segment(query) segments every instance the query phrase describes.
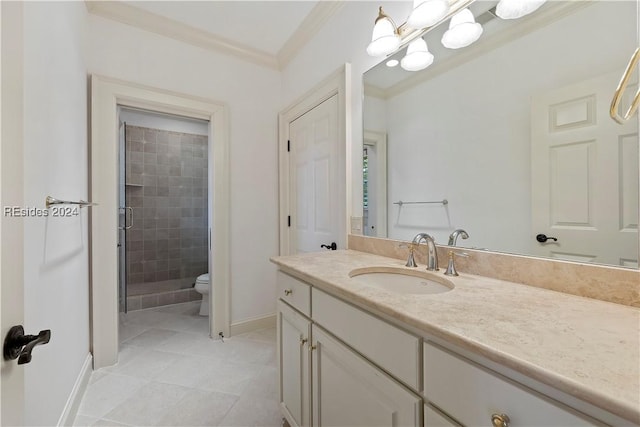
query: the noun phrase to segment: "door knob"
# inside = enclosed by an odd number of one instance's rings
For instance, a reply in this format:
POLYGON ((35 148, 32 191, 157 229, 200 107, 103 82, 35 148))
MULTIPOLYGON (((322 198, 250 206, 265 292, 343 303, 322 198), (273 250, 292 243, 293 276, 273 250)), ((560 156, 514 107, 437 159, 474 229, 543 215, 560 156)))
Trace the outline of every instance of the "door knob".
POLYGON ((321 248, 324 248, 332 250, 337 250, 337 244, 334 242, 333 242, 329 245, 323 244, 322 243, 321 248))
POLYGON ((25 364, 30 362, 32 358, 31 353, 34 347, 38 345, 47 344, 50 340, 51 334, 50 330, 41 330, 38 335, 25 335, 22 324, 17 326, 13 326, 9 331, 4 341, 3 354, 5 360, 13 360, 18 358, 18 364, 25 364))
POLYGON ((541 243, 545 243, 548 240, 558 241, 559 240, 555 237, 549 237, 544 234, 539 234, 536 236, 536 240, 541 243))

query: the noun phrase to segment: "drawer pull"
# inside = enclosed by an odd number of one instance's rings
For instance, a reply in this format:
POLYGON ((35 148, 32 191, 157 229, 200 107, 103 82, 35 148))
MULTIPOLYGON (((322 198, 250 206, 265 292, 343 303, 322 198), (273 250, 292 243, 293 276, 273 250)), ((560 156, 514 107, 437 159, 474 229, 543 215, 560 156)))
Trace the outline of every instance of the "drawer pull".
POLYGON ((309 340, 306 338, 300 338, 300 346, 304 346, 304 344, 309 340))
POLYGON ((284 292, 285 296, 287 296, 291 295, 293 291, 290 289, 285 289, 284 292))
POLYGON ((494 427, 509 427, 509 423, 510 421, 509 417, 505 414, 492 414, 491 420, 494 427))

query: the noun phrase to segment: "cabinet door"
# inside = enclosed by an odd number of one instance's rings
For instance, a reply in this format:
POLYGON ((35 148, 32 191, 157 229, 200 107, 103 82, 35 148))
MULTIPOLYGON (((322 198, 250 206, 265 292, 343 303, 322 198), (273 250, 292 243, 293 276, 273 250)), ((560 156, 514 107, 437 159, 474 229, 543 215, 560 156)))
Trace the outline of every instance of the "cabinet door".
POLYGON ((279 372, 279 395, 281 410, 291 427, 299 427, 310 426, 310 354, 309 350, 310 322, 306 317, 297 312, 281 301, 278 301, 277 332, 279 372))
POLYGON ((348 426, 352 427, 397 426, 421 426, 422 400, 369 362, 345 346, 316 325, 312 325, 313 347, 312 355, 313 413, 313 427, 348 426))

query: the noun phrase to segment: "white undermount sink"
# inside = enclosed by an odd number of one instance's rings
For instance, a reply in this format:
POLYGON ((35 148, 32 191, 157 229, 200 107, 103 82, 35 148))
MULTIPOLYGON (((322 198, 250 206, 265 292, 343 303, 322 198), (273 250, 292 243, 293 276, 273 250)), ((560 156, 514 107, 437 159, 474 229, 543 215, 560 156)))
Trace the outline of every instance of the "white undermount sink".
POLYGON ((392 267, 366 267, 353 270, 348 274, 352 279, 359 282, 376 288, 401 294, 433 294, 447 292, 454 288, 453 283, 446 279, 435 274, 426 271, 414 270, 392 267))

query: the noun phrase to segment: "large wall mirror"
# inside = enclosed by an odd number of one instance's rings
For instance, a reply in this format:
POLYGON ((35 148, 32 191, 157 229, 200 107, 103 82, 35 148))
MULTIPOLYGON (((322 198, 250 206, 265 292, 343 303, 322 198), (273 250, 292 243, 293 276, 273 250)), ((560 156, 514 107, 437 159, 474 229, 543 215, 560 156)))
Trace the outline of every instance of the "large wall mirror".
MULTIPOLYGON (((423 36, 436 59, 430 67, 414 73, 386 65, 389 59, 401 59, 405 52, 394 54, 364 74, 364 235, 409 240, 418 232, 429 232, 439 244, 447 244, 452 231, 463 228, 469 237, 458 235, 457 246, 575 261, 638 268, 639 157, 637 117, 621 126, 608 117, 611 99, 629 59, 638 44, 638 7, 635 1, 602 1, 549 1, 532 14, 517 20, 502 20, 494 15, 496 2, 476 1, 470 8, 485 30, 479 41, 463 49, 448 50, 440 43, 448 21, 423 36)), ((637 87, 637 75, 622 104, 629 105, 637 87)))

